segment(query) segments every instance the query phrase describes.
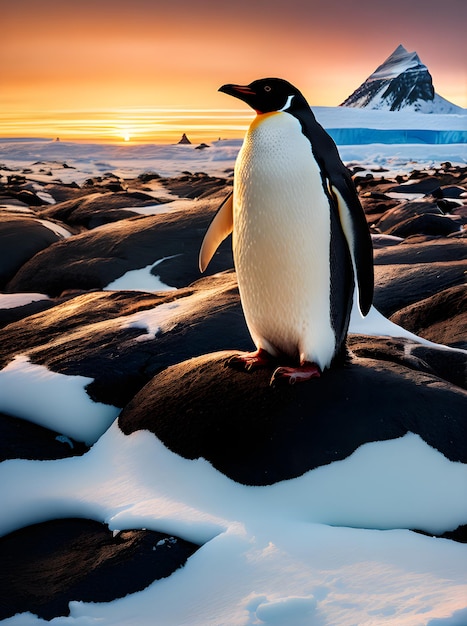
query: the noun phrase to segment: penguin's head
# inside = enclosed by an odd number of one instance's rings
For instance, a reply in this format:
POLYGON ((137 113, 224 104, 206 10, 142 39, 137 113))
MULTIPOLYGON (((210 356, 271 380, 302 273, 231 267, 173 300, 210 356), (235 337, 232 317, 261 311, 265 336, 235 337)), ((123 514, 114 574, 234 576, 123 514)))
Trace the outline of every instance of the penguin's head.
POLYGON ((308 106, 305 99, 299 90, 286 80, 275 78, 265 78, 254 81, 248 85, 227 84, 220 87, 219 91, 238 98, 246 103, 258 113, 267 113, 275 111, 285 111, 292 108, 296 109, 302 106, 308 106))

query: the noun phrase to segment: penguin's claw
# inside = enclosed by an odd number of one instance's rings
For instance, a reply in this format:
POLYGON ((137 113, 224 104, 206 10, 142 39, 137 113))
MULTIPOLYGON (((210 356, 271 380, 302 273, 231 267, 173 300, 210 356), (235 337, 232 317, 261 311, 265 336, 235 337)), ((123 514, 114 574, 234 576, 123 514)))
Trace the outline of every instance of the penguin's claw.
POLYGON ((226 361, 225 365, 240 370, 253 371, 259 369, 264 368, 269 366, 272 358, 265 350, 261 349, 254 352, 235 355, 231 357, 226 361))
POLYGON ((305 382, 311 379, 320 377, 321 373, 320 368, 314 363, 308 362, 298 367, 278 367, 273 373, 271 378, 270 385, 273 386, 277 383, 287 383, 293 385, 301 382, 305 382))

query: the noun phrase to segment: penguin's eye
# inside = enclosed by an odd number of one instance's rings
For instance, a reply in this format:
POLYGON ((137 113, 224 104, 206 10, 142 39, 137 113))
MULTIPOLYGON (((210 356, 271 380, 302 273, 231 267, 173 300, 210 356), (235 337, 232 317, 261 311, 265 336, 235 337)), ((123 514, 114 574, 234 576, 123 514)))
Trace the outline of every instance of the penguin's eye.
POLYGON ((267 85, 265 86, 264 87, 264 91, 266 92, 270 92, 272 90, 271 86, 267 85))

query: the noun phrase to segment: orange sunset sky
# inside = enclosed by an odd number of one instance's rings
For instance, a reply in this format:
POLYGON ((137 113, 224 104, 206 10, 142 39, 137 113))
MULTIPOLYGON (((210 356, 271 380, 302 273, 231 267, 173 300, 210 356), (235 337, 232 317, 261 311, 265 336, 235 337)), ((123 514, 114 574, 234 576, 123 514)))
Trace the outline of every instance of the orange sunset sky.
POLYGON ((277 76, 290 80, 304 93, 311 105, 337 106, 401 43, 410 51, 416 50, 432 74, 436 92, 459 106, 467 107, 467 0, 256 0, 173 0, 162 3, 158 0, 15 0, 1 2, 0 137, 45 137, 75 140, 130 140, 171 141, 185 130, 198 140, 240 136, 253 114, 242 103, 216 91, 225 82, 247 83, 264 76, 277 76))

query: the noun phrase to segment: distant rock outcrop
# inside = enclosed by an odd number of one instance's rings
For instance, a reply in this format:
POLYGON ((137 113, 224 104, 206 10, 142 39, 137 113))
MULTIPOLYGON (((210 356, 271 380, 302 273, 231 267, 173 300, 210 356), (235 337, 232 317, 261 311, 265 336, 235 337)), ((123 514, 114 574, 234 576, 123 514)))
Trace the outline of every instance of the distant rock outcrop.
POLYGON ((184 132, 178 144, 190 144, 192 143, 189 139, 185 133, 184 132))

